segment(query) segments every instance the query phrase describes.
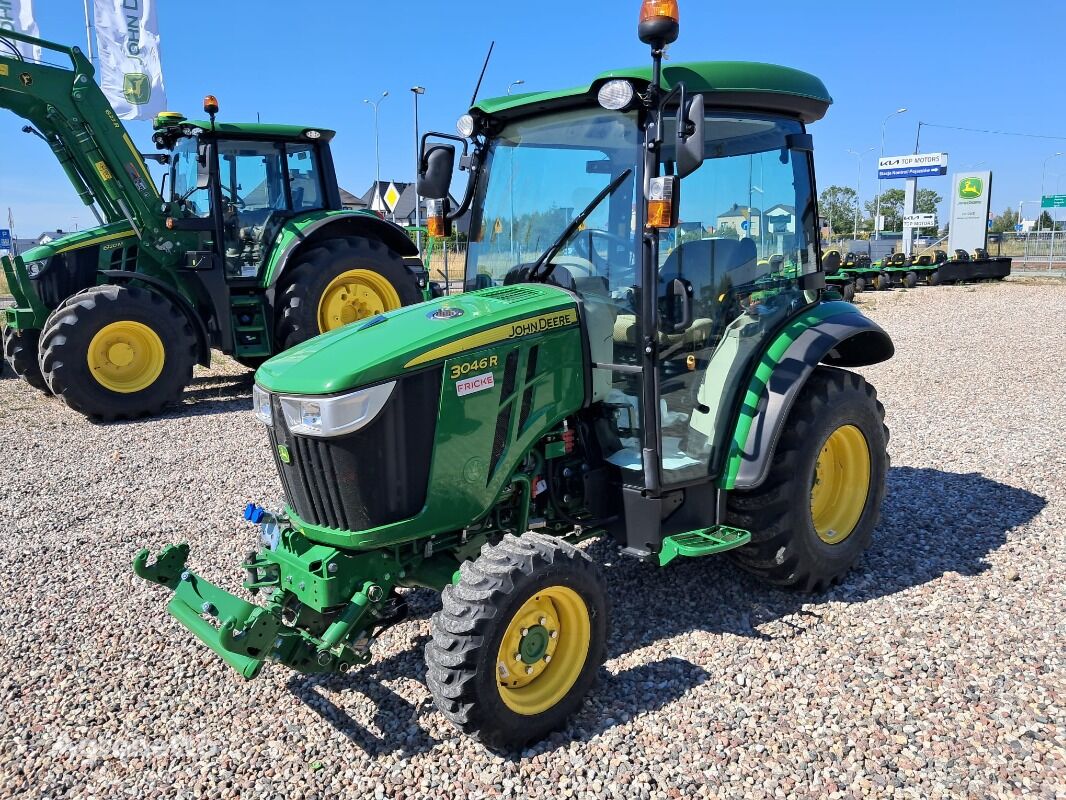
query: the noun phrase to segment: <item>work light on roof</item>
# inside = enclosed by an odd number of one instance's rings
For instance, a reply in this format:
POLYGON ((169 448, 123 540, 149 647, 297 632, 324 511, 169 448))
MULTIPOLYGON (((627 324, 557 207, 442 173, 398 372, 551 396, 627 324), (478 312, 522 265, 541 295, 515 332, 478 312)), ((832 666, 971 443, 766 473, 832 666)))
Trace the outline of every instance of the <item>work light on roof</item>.
POLYGON ((628 80, 616 79, 605 83, 598 92, 598 101, 601 107, 608 110, 623 110, 631 104, 635 95, 635 89, 628 80))
POLYGON ((467 114, 459 118, 456 128, 459 135, 465 138, 469 138, 474 134, 475 124, 473 117, 467 114))

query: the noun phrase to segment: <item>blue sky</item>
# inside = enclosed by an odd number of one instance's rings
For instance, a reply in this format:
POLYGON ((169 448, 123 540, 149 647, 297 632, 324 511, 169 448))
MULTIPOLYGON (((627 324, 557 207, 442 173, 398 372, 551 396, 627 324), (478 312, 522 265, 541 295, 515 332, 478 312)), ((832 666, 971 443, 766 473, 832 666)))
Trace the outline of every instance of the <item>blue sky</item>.
MULTIPOLYGON (((362 99, 390 92, 380 109, 382 178, 410 181, 413 174, 413 118, 411 85, 427 87, 420 106, 422 126, 453 132, 455 119, 465 111, 490 39, 497 47, 484 82, 483 96, 503 94, 512 80, 525 79, 524 90, 557 88, 586 82, 602 70, 647 63, 647 49, 635 36, 638 0, 589 0, 579 3, 511 2, 470 6, 421 0, 394 3, 161 0, 159 9, 164 70, 170 108, 196 115, 205 92, 219 96, 224 120, 290 122, 336 128, 334 150, 341 186, 362 194, 374 177, 373 115, 362 99)), ((922 152, 948 151, 953 169, 978 164, 994 172, 992 203, 996 211, 1039 197, 1043 159, 1066 148, 1066 103, 1062 103, 1061 37, 1066 25, 1066 6, 1056 1, 1029 8, 1024 20, 1005 4, 976 0, 965 4, 904 0, 888 5, 856 1, 800 4, 771 0, 751 6, 681 0, 682 32, 670 55, 672 60, 747 60, 776 62, 813 72, 825 81, 836 101, 827 118, 813 126, 819 186, 856 185, 857 161, 845 151, 875 149, 863 159, 863 197, 873 196, 882 118, 903 105, 910 111, 888 121, 885 155, 913 152, 917 122, 1062 137, 1056 139, 989 135, 923 127, 922 152)), ((92 223, 42 141, 21 133, 21 119, 0 111, 0 220, 12 205, 19 236, 92 223)), ((42 37, 84 46, 85 34, 81 0, 35 0, 42 37)), ((1066 156, 1048 163, 1048 191, 1066 191, 1066 156)), ((129 124, 135 143, 150 150, 148 123, 129 124)), ((947 178, 932 178, 919 183, 947 195, 947 178)))

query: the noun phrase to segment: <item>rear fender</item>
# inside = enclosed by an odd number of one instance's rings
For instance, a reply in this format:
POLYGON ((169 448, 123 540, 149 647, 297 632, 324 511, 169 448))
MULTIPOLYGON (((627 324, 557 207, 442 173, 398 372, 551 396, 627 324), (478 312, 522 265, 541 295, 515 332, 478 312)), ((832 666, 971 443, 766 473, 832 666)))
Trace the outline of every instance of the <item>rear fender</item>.
POLYGON ((366 212, 321 212, 316 215, 296 218, 287 222, 276 240, 264 276, 264 287, 272 291, 290 266, 301 252, 322 240, 348 236, 381 241, 410 263, 409 259, 419 257, 418 249, 404 230, 399 226, 366 212))
POLYGON ((765 383, 757 376, 753 378, 741 416, 752 418, 741 448, 734 447, 722 484, 725 489, 747 490, 760 486, 767 476, 776 446, 795 400, 818 364, 847 368, 871 365, 890 359, 894 354, 894 346, 888 334, 875 323, 853 307, 841 303, 831 305, 843 307, 839 314, 834 307, 827 316, 798 334, 779 357, 765 383), (758 398, 753 406, 749 401, 754 395, 758 398))

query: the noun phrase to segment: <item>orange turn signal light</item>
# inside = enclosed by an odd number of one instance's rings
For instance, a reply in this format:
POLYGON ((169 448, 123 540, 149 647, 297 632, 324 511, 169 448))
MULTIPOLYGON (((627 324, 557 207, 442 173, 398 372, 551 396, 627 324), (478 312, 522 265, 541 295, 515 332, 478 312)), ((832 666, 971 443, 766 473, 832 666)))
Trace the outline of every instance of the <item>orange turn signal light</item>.
POLYGON ((640 12, 640 23, 647 22, 655 18, 664 18, 679 22, 679 8, 677 0, 644 0, 640 12))
POLYGON ((435 238, 443 238, 446 236, 444 218, 442 217, 430 217, 427 221, 427 231, 429 236, 435 238))
POLYGON ((680 180, 675 176, 668 176, 650 179, 647 201, 647 227, 653 229, 667 229, 677 226, 679 219, 676 203, 679 199, 678 185, 680 180))

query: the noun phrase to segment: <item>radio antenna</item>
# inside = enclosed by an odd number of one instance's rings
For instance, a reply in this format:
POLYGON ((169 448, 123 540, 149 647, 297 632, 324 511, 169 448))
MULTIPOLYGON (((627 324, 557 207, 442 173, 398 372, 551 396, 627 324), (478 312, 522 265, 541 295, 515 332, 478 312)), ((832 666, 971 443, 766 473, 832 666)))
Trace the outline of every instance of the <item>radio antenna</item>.
POLYGON ((485 61, 471 100, 470 105, 472 107, 474 106, 478 95, 493 52, 495 42, 493 40, 490 45, 485 61))

